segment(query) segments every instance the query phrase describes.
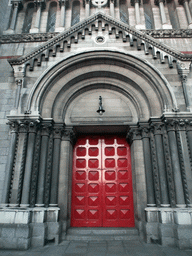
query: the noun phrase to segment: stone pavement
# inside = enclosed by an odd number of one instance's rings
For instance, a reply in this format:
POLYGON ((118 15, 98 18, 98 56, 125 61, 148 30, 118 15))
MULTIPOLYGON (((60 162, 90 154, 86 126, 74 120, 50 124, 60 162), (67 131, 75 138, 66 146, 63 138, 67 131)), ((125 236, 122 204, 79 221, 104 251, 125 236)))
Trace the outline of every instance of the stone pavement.
POLYGON ((4 250, 0 250, 0 255, 5 256, 53 256, 111 256, 192 256, 192 250, 180 250, 177 248, 165 247, 155 244, 147 244, 143 242, 139 241, 91 241, 87 242, 83 241, 65 241, 57 246, 51 245, 47 245, 42 248, 34 248, 26 251, 4 250))

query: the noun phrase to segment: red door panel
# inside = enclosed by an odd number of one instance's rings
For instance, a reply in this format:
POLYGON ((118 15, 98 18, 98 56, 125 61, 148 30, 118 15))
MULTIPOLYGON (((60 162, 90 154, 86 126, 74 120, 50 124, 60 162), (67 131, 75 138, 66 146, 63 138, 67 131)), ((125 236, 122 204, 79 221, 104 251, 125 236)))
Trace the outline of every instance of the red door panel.
POLYGON ((130 148, 125 139, 126 138, 115 136, 85 136, 79 138, 74 148, 73 167, 72 195, 71 226, 76 227, 134 227, 134 212, 133 205, 132 182, 130 148))

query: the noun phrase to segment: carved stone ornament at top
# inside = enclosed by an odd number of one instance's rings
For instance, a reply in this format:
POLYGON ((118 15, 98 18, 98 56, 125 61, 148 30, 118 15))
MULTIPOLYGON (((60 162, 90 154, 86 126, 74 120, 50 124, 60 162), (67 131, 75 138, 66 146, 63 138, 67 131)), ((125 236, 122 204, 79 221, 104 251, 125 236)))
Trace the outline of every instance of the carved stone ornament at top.
POLYGON ((192 119, 185 119, 186 129, 188 131, 192 131, 192 119))
POLYGON ((177 130, 181 131, 185 131, 186 129, 186 124, 185 120, 182 119, 178 119, 180 120, 177 120, 176 124, 177 130))
POLYGON ((140 140, 141 138, 141 133, 139 128, 137 127, 131 127, 128 132, 127 135, 127 137, 126 137, 129 143, 132 144, 133 141, 136 140, 140 140))
POLYGON ((29 128, 29 132, 32 133, 36 133, 37 131, 38 126, 39 128, 40 121, 38 120, 34 120, 36 121, 29 121, 29 126, 28 124, 29 128))
POLYGON ((19 133, 27 133, 28 129, 28 125, 30 123, 27 121, 23 121, 19 123, 19 133))
POLYGON ((166 126, 168 132, 171 131, 175 131, 177 122, 179 121, 175 119, 167 119, 165 120, 164 121, 164 122, 166 126))
POLYGON ((18 132, 19 123, 16 121, 10 121, 6 124, 9 125, 11 132, 11 133, 15 133, 18 132))
POLYGON ((162 127, 165 125, 162 123, 152 123, 151 126, 153 130, 155 136, 156 135, 161 135, 163 132, 162 127))
POLYGON ((147 126, 140 126, 139 128, 141 132, 142 136, 142 138, 149 138, 150 136, 150 128, 147 126))
POLYGON ((52 124, 42 124, 41 129, 41 135, 44 136, 49 136, 50 133, 52 128, 52 124))
POLYGON ((103 7, 107 4, 108 0, 91 0, 93 6, 99 8, 103 7))
POLYGON ((72 128, 70 129, 66 129, 63 131, 62 140, 66 140, 64 141, 68 140, 66 141, 71 141, 73 144, 76 138, 76 135, 73 129, 72 128))
POLYGON ((54 127, 53 130, 53 138, 56 139, 61 139, 61 138, 63 131, 63 126, 57 126, 59 127, 54 127))

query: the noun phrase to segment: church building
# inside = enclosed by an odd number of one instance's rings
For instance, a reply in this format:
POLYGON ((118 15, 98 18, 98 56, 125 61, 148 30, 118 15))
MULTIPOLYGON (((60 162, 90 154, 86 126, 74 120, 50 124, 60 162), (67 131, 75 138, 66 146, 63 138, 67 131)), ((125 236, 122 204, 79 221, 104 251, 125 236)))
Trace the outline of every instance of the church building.
POLYGON ((157 243, 167 246, 176 246, 180 248, 192 248, 192 73, 191 69, 192 53, 192 0, 27 0, 1 0, 0 7, 0 248, 19 249, 41 246, 51 243, 56 245, 65 240, 127 240, 142 239, 147 243, 157 243))

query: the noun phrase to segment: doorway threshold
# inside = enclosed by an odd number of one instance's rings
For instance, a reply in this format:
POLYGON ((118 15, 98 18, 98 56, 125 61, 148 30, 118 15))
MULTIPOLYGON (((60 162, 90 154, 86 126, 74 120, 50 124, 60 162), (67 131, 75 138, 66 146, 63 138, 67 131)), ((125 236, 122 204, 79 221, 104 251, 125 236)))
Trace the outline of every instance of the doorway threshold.
POLYGON ((91 227, 85 228, 87 227, 82 228, 76 227, 70 227, 67 231, 66 240, 86 241, 90 241, 115 240, 138 240, 139 238, 138 230, 135 228, 120 228, 100 227, 91 227))

